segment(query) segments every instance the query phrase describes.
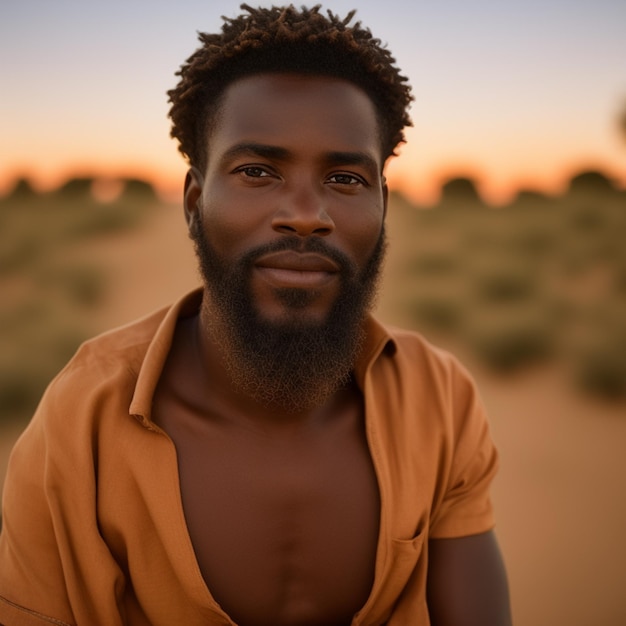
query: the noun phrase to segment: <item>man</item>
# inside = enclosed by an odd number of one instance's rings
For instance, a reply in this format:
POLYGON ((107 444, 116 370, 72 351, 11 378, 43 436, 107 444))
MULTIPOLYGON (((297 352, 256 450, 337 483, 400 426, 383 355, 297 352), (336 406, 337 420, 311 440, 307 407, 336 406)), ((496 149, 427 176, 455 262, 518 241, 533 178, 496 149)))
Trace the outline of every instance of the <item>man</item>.
POLYGON ((313 9, 243 7, 244 15, 226 22, 220 35, 200 35, 203 44, 181 69, 179 85, 170 93, 173 134, 190 163, 184 194, 185 214, 205 285, 170 308, 85 344, 47 390, 36 415, 12 454, 4 499, 4 527, 0 545, 0 622, 8 626, 44 624, 190 626, 226 624, 288 626, 331 625, 504 625, 510 623, 505 575, 494 535, 489 485, 496 468, 496 455, 473 384, 455 360, 411 333, 387 329, 368 316, 385 247, 384 226, 387 192, 382 169, 402 137, 411 93, 388 51, 363 27, 313 9))

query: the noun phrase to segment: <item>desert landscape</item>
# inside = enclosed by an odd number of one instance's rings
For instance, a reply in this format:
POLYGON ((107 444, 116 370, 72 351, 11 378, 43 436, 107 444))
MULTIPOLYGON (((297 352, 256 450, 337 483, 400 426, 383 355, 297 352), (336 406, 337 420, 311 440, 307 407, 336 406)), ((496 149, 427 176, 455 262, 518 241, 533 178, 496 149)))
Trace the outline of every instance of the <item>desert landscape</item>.
MULTIPOLYGON (((501 469, 494 488, 498 533, 508 568, 515 624, 519 626, 623 626, 626 622, 626 597, 623 590, 626 577, 626 454, 626 403, 621 399, 595 396, 572 384, 567 359, 537 358, 524 367, 494 368, 465 338, 442 323, 427 325, 412 306, 413 291, 419 288, 419 274, 406 270, 421 247, 415 232, 413 213, 396 196, 388 213, 389 254, 376 314, 389 323, 420 328, 428 337, 454 351, 473 372, 489 411, 493 433, 501 454, 501 469)), ((107 289, 75 319, 89 334, 122 324, 168 303, 199 282, 193 252, 185 230, 181 207, 154 203, 145 209, 140 225, 81 240, 56 253, 66 267, 88 262, 90 267, 103 268, 107 289)), ((0 420, 0 482, 4 479, 9 450, 24 426, 26 415, 19 420, 0 420)), ((8 302, 26 301, 29 287, 6 270, 0 277, 3 294, 2 323, 8 323, 8 302)), ((23 341, 21 351, 28 349, 23 341)))

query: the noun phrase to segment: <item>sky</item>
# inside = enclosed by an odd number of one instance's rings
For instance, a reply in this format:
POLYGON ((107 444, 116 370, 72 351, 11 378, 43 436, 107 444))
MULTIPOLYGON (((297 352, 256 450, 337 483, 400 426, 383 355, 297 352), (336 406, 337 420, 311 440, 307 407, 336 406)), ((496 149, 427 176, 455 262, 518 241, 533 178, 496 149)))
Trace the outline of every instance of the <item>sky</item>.
MULTIPOLYGON (((387 166, 391 185, 421 203, 434 203, 441 183, 455 175, 474 178, 483 196, 494 204, 507 202, 520 189, 562 193, 572 175, 586 169, 600 169, 626 188, 626 139, 618 133, 617 117, 626 106, 626 1, 622 0, 377 0, 333 0, 322 5, 342 15, 356 7, 358 18, 386 43, 412 84, 415 99, 410 113, 414 123, 399 156, 387 166)), ((186 165, 170 135, 166 91, 176 85, 175 71, 198 46, 197 31, 215 32, 221 28, 221 15, 232 17, 239 13, 239 0, 0 0, 0 193, 10 190, 17 176, 26 176, 40 189, 50 189, 73 175, 134 176, 150 179, 167 197, 180 198, 186 165)))

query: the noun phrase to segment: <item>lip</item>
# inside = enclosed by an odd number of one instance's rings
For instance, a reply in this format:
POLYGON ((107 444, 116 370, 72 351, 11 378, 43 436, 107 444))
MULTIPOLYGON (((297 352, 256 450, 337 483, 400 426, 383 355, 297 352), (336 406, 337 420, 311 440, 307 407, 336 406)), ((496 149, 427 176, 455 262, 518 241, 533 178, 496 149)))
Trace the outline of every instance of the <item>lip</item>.
POLYGON ((319 287, 331 280, 339 273, 340 269, 338 265, 328 257, 315 253, 301 253, 291 250, 285 250, 267 254, 256 261, 255 267, 265 279, 277 286, 304 288, 319 287))
POLYGON ((273 269, 278 269, 302 272, 319 272, 334 273, 339 272, 339 268, 337 264, 329 258, 323 255, 316 253, 301 253, 291 250, 286 250, 277 252, 270 253, 258 259, 256 263, 257 267, 273 269))

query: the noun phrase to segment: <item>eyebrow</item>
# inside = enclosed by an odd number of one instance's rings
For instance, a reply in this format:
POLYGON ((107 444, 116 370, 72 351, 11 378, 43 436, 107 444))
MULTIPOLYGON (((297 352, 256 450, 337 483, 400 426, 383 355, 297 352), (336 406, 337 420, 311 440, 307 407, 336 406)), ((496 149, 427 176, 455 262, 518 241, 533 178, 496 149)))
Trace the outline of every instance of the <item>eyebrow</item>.
MULTIPOLYGON (((286 148, 253 142, 243 142, 235 145, 228 149, 222 156, 222 162, 227 162, 233 159, 244 156, 254 156, 273 160, 286 161, 292 156, 292 152, 286 148)), ((324 156, 329 165, 355 165, 364 167, 376 173, 379 169, 378 164, 374 158, 365 152, 359 151, 331 151, 324 156)))
POLYGON ((376 161, 367 153, 359 151, 355 152, 347 151, 335 151, 327 154, 327 160, 329 164, 346 165, 354 165, 361 166, 374 172, 378 171, 379 167, 376 161))
POLYGON ((226 162, 239 157, 246 156, 255 156, 263 158, 279 160, 287 160, 291 154, 289 150, 281 147, 251 142, 245 142, 236 144, 227 150, 222 156, 221 162, 226 162))

